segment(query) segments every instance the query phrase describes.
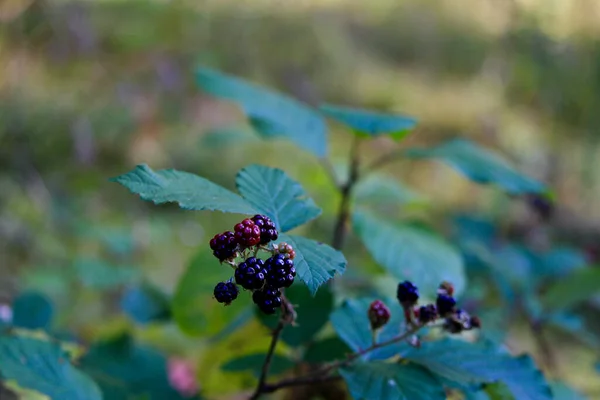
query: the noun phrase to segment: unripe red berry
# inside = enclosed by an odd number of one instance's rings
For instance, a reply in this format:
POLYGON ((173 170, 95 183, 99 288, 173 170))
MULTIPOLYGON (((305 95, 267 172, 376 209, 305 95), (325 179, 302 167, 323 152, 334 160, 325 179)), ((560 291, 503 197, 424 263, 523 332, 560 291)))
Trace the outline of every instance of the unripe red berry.
POLYGON ((251 247, 259 244, 261 239, 261 232, 260 227, 255 224, 251 219, 248 218, 235 225, 234 230, 235 239, 238 244, 243 247, 251 247))
POLYGON ((285 242, 283 242, 278 244, 274 245, 275 254, 282 254, 287 258, 288 258, 292 260, 294 259, 296 254, 292 246, 285 242))
POLYGON ((454 292, 454 288, 453 284, 447 281, 443 281, 439 286, 438 290, 438 294, 445 294, 449 296, 453 296, 454 292))
POLYGON ((375 330, 380 328, 384 326, 389 321, 390 317, 390 312, 387 306, 383 302, 379 300, 374 300, 370 305, 368 312, 368 316, 372 329, 375 330))

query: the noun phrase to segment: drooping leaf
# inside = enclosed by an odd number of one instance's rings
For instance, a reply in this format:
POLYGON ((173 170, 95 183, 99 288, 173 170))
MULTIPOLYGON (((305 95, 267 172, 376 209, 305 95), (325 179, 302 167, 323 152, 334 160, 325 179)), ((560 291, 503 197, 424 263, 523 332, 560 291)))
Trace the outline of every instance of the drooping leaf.
POLYGON ((468 343, 460 340, 450 339, 439 340, 439 341, 424 343, 420 349, 411 348, 403 354, 404 358, 426 367, 432 372, 452 382, 466 386, 481 383, 503 382, 517 400, 548 400, 552 399, 550 388, 543 375, 536 367, 531 357, 525 355, 514 357, 487 343, 468 343))
POLYGON ((126 265, 115 266, 96 258, 79 258, 74 263, 76 271, 82 283, 88 287, 102 290, 114 288, 124 284, 129 284, 140 278, 140 270, 134 267, 126 265))
POLYGON ((324 104, 320 106, 320 111, 327 116, 340 122, 350 127, 355 131, 370 136, 375 136, 388 134, 396 140, 400 140, 407 136, 417 123, 416 119, 410 117, 399 115, 382 113, 380 112, 330 104, 324 104))
POLYGON ((567 309, 578 303, 590 298, 595 294, 600 292, 600 268, 594 267, 577 270, 554 284, 544 293, 541 299, 543 305, 545 309, 550 310, 567 309))
POLYGON ((101 400, 102 396, 99 389, 93 380, 72 365, 67 355, 58 343, 26 336, 10 335, 2 335, 0 339, 0 376, 4 380, 14 380, 20 387, 42 393, 53 400, 101 400))
POLYGON ((240 196, 202 177, 186 172, 169 169, 154 171, 147 165, 143 164, 127 173, 111 179, 111 181, 116 182, 126 187, 133 193, 137 194, 144 200, 159 204, 174 202, 184 209, 218 211, 242 214, 253 214, 257 211, 240 196))
POLYGON ((37 292, 23 292, 13 301, 12 308, 12 325, 19 328, 30 329, 47 329, 51 323, 54 312, 52 302, 44 295, 37 292))
POLYGON ((397 207, 402 206, 420 204, 424 204, 425 200, 422 196, 398 181, 382 175, 372 175, 359 182, 354 191, 354 197, 358 204, 366 204, 377 207, 393 206, 397 207))
POLYGON ((242 79, 207 68, 198 68, 196 75, 196 80, 200 87, 208 93, 217 97, 236 102, 244 111, 248 117, 252 126, 261 134, 267 138, 276 137, 283 137, 290 140, 300 147, 309 151, 319 157, 324 157, 327 153, 327 129, 324 119, 313 109, 290 97, 242 79))
POLYGON ((301 185, 287 176, 285 172, 279 169, 258 165, 251 165, 241 170, 236 177, 236 184, 239 191, 246 200, 259 212, 270 217, 281 232, 285 232, 306 223, 320 215, 321 211, 307 195, 301 185))
POLYGON ((294 262, 297 273, 296 279, 302 280, 310 290, 311 294, 315 295, 319 287, 324 283, 333 278, 336 273, 341 274, 344 272, 347 262, 342 253, 323 243, 300 236, 283 234, 279 236, 279 241, 289 243, 294 249, 296 254, 294 262))
POLYGON ((440 283, 445 280, 454 283, 456 296, 461 294, 465 286, 466 280, 464 272, 463 262, 458 251, 442 240, 430 234, 412 227, 397 225, 363 211, 356 211, 353 217, 353 227, 356 233, 361 239, 374 260, 385 268, 398 279, 408 279, 417 285, 422 293, 433 295, 440 283))
POLYGON ((508 193, 516 195, 528 193, 541 193, 546 190, 545 186, 540 182, 517 171, 505 158, 494 152, 465 139, 453 139, 433 148, 425 149, 410 149, 405 152, 406 156, 416 158, 430 158, 437 159, 452 167, 473 181, 482 184, 495 184, 502 188, 508 193))
POLYGON ((125 313, 135 321, 141 324, 146 324, 152 322, 168 320, 171 316, 170 307, 170 300, 164 293, 157 288, 147 283, 143 283, 129 288, 124 294, 121 300, 121 307, 125 313))
POLYGON ((445 390, 432 374, 424 368, 411 364, 392 364, 374 361, 374 362, 360 363, 341 369, 340 373, 346 382, 349 390, 355 400, 446 400, 445 390))
MULTIPOLYGON (((229 372, 243 372, 248 371, 252 372, 254 376, 258 378, 260 376, 263 364, 266 357, 266 353, 259 353, 257 354, 251 354, 233 358, 221 366, 221 370, 229 372)), ((295 364, 293 361, 286 357, 275 353, 272 357, 269 371, 270 375, 279 375, 293 368, 295 364)))
MULTIPOLYGON (((329 287, 323 287, 314 296, 305 285, 294 283, 291 287, 286 289, 285 293, 290 303, 295 306, 297 313, 297 317, 295 326, 286 327, 282 333, 281 339, 288 345, 295 347, 311 342, 316 334, 320 331, 327 322, 333 306, 333 295, 329 287)), ((278 319, 278 315, 266 315, 262 313, 256 308, 256 312, 260 321, 265 325, 271 328, 276 326, 278 319)))
POLYGON ((551 383, 551 386, 554 400, 586 400, 586 397, 582 395, 577 391, 571 387, 562 382, 556 381, 551 383))
POLYGON ((352 352, 350 348, 338 337, 328 337, 317 342, 310 344, 303 356, 304 361, 311 363, 322 363, 344 358, 348 354, 352 352))
MULTIPOLYGON (((335 330, 341 339, 354 351, 360 351, 372 345, 372 333, 367 313, 370 305, 375 298, 362 298, 358 299, 348 299, 330 315, 330 320, 335 330)), ((384 302, 390 310, 391 316, 390 320, 379 332, 377 338, 378 342, 383 342, 391 339, 399 335, 405 327, 403 311, 397 300, 391 299, 384 299, 384 302)), ((367 353, 362 358, 365 360, 373 360, 386 359, 395 355, 405 346, 405 343, 399 342, 394 344, 388 345, 367 353)))

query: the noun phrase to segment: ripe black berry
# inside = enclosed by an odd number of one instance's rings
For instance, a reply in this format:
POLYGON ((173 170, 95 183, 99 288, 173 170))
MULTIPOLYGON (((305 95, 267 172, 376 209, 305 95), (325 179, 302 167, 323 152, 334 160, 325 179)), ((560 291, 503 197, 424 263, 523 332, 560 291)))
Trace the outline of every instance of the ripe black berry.
POLYGON ((433 321, 437 318, 437 310, 435 305, 431 304, 425 306, 421 306, 416 313, 418 319, 421 324, 426 324, 433 321))
POLYGON ((255 215, 252 220, 260 229, 260 244, 266 244, 277 239, 278 237, 278 232, 273 222, 270 218, 265 215, 255 215))
POLYGON ((472 328, 481 328, 481 322, 480 318, 476 316, 472 316, 470 319, 470 324, 472 328))
POLYGON ((274 288, 279 288, 291 286, 296 275, 296 271, 293 262, 290 258, 286 258, 284 254, 277 254, 266 260, 265 265, 267 283, 274 288))
POLYGON ((436 300, 436 306, 440 316, 445 316, 448 314, 453 312, 455 307, 456 303, 455 299, 451 296, 444 294, 439 294, 436 300))
POLYGON ((234 233, 230 231, 228 231, 216 235, 209 241, 210 247, 213 251, 213 255, 221 261, 234 257, 236 252, 237 247, 237 243, 234 236, 234 233))
POLYGON ((264 264, 263 260, 251 257, 239 264, 234 274, 236 283, 240 285, 245 289, 250 290, 261 289, 264 285, 266 276, 266 272, 264 268, 264 264))
POLYGON ((276 310, 280 307, 282 303, 281 298, 281 293, 279 289, 267 286, 261 290, 258 290, 254 292, 252 297, 253 301, 259 308, 263 313, 268 314, 274 314, 276 310))
POLYGON ((244 219, 243 221, 235 225, 234 230, 235 239, 238 244, 243 247, 251 247, 256 245, 260 243, 261 237, 261 231, 259 226, 255 225, 254 221, 250 219, 244 219))
POLYGON ((464 329, 463 325, 458 321, 452 318, 446 318, 442 327, 444 330, 452 334, 454 334, 461 333, 464 329))
POLYGON ((411 307, 417 303, 419 296, 417 287, 409 281, 405 281, 398 284, 397 293, 397 298, 403 307, 411 307))
POLYGON ((283 254, 286 258, 290 258, 292 260, 294 259, 296 254, 292 246, 285 242, 284 242, 274 245, 274 249, 276 254, 283 254))
POLYGON ((370 321, 372 330, 376 330, 384 326, 389 321, 390 317, 390 311, 384 303, 379 300, 374 300, 370 305, 368 312, 368 317, 370 321))
POLYGON ((236 285, 232 282, 220 282, 215 286, 214 291, 214 296, 216 300, 220 303, 224 303, 228 305, 237 298, 238 294, 238 289, 236 285))

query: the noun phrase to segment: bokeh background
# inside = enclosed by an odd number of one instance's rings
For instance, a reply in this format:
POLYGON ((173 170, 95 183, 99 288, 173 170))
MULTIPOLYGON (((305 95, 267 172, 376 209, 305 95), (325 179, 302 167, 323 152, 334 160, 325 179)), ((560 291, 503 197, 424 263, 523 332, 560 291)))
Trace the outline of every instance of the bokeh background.
MULTIPOLYGON (((194 81, 194 69, 201 64, 283 91, 311 104, 324 101, 410 115, 419 119, 419 127, 409 139, 410 145, 431 145, 452 137, 467 137, 507 155, 520 169, 550 185, 556 196, 556 213, 544 229, 552 231, 553 239, 579 248, 593 259, 600 249, 600 157, 600 2, 593 0, 229 0, 117 1, 1 0, 0 9, 0 303, 6 303, 23 290, 41 291, 52 299, 57 309, 56 329, 69 330, 88 340, 132 324, 119 309, 118 296, 124 284, 144 280, 171 294, 187 266, 196 259, 212 235, 230 226, 237 216, 182 211, 175 207, 149 205, 108 180, 144 162, 155 169, 175 168, 196 173, 232 189, 236 171, 251 162, 282 168, 305 186, 325 214, 304 233, 321 240, 330 240, 338 197, 316 159, 284 141, 267 142, 252 133, 238 108, 203 94, 194 81)), ((443 165, 422 161, 401 161, 384 170, 432 201, 430 206, 405 212, 413 219, 443 229, 444 218, 459 213, 481 214, 502 220, 509 235, 531 219, 530 210, 494 188, 475 185, 443 165)), ((151 342, 172 354, 185 355, 198 364, 200 384, 218 390, 231 380, 211 366, 214 361, 201 338, 189 338, 174 326, 132 327, 139 340, 151 342)), ((558 333, 551 335, 565 380, 592 397, 600 395, 599 378, 588 368, 595 356, 574 337, 558 333)), ((331 123, 331 160, 335 167, 346 162, 349 133, 331 123)), ((529 331, 517 325, 509 336, 515 350, 538 352, 529 331)), ((388 150, 390 143, 384 139, 373 142, 365 156, 370 159, 388 150)), ((221 327, 218 313, 213 312, 216 322, 207 322, 206 333, 215 334, 221 327)), ((352 263, 348 267, 369 270, 371 261, 352 263)), ((347 255, 362 260, 360 247, 347 255)))

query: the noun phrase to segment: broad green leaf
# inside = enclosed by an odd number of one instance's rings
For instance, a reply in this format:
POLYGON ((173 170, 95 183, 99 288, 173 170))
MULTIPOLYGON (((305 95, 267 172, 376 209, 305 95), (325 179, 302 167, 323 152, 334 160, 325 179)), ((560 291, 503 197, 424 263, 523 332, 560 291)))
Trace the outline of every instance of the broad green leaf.
POLYGON ((138 279, 141 275, 140 270, 134 267, 126 265, 115 266, 96 258, 80 258, 75 261, 75 269, 82 283, 87 287, 98 289, 109 289, 117 287, 121 285, 131 283, 138 279))
POLYGON ((157 288, 147 283, 145 283, 129 288, 124 294, 121 300, 121 307, 126 314, 136 322, 142 324, 146 324, 151 322, 168 320, 171 315, 169 298, 161 291, 157 288))
POLYGON ((566 309, 571 307, 580 302, 587 300, 595 294, 600 293, 600 268, 595 267, 591 267, 577 270, 562 279, 550 287, 543 295, 541 301, 545 309, 550 310, 566 309))
POLYGON ((279 169, 258 165, 250 165, 239 172, 236 178, 236 184, 239 191, 245 199, 259 212, 270 217, 281 232, 285 232, 304 224, 320 215, 321 211, 307 195, 301 185, 287 176, 285 172, 279 169))
POLYGON ((550 388, 543 375, 536 367, 532 359, 524 355, 515 357, 501 351, 488 343, 470 343, 453 339, 444 339, 439 341, 424 343, 420 349, 410 348, 402 357, 428 368, 432 373, 436 374, 449 381, 466 386, 481 383, 503 382, 517 400, 548 400, 552 399, 550 388))
POLYGON ((324 119, 314 110, 308 106, 290 97, 242 79, 207 68, 199 68, 196 73, 196 81, 203 90, 214 96, 236 102, 244 111, 248 117, 252 126, 261 134, 266 137, 283 137, 290 140, 300 147, 309 151, 319 157, 324 157, 327 153, 327 129, 324 119))
POLYGON ((585 397, 579 393, 574 389, 562 382, 555 381, 551 383, 551 386, 554 400, 586 400, 586 397, 585 397))
MULTIPOLYGON (((323 327, 327 322, 333 306, 333 294, 328 286, 324 287, 314 295, 309 291, 307 287, 298 283, 294 283, 290 288, 287 288, 285 292, 286 296, 297 312, 296 324, 285 328, 281 337, 284 342, 291 346, 296 347, 312 341, 314 337, 323 327)), ((276 326, 278 319, 278 314, 269 316, 262 313, 256 308, 256 313, 260 321, 265 325, 271 328, 276 326)))
POLYGON ((111 181, 119 183, 127 188, 133 193, 137 194, 144 200, 159 204, 174 202, 184 209, 218 211, 242 214, 253 214, 257 211, 242 198, 238 195, 202 177, 186 172, 170 169, 155 171, 143 163, 127 173, 111 179, 111 181))
POLYGON ((399 280, 409 279, 417 285, 421 293, 433 296, 442 281, 449 281, 454 284, 456 296, 460 295, 465 287, 466 281, 462 259, 459 252, 442 240, 433 235, 412 227, 397 225, 363 211, 356 211, 353 217, 353 227, 356 233, 361 239, 374 260, 384 267, 399 280))
POLYGON ((454 168, 473 181, 482 184, 496 184, 507 192, 514 195, 529 193, 540 193, 546 190, 545 186, 540 182, 517 171, 505 158, 494 152, 465 139, 454 139, 429 149, 410 149, 405 152, 406 156, 416 158, 431 158, 439 160, 454 168))
MULTIPOLYGON (((229 372, 243 372, 248 371, 252 372, 254 376, 258 378, 260 376, 263 364, 266 357, 266 353, 262 353, 258 354, 253 354, 237 357, 230 360, 221 366, 221 370, 229 372)), ((273 354, 270 365, 270 375, 276 375, 281 374, 291 369, 295 366, 295 363, 287 357, 277 354, 273 354)))
POLYGON ((304 237, 293 235, 281 234, 279 237, 279 242, 286 242, 294 248, 296 254, 294 262, 297 273, 297 278, 300 278, 308 287, 313 296, 322 284, 333 278, 336 273, 341 274, 344 272, 347 262, 342 253, 323 243, 312 240, 304 237))
POLYGON ((578 249, 566 247, 555 247, 546 253, 541 255, 540 264, 536 270, 536 274, 541 274, 548 278, 557 277, 555 278, 563 277, 570 273, 588 266, 587 258, 584 252, 578 249))
POLYGON ((218 303, 213 297, 213 291, 216 284, 221 281, 226 281, 232 277, 234 271, 226 264, 220 265, 217 259, 213 257, 211 251, 202 248, 190 261, 185 272, 181 276, 176 287, 171 304, 171 308, 175 322, 185 334, 196 337, 212 335, 218 333, 241 315, 244 310, 254 306, 251 301, 249 293, 240 292, 238 299, 228 306, 218 303))
POLYGON ((394 364, 377 362, 357 363, 349 367, 341 369, 340 373, 346 382, 350 393, 355 400, 446 400, 445 390, 432 374, 420 366, 408 364, 394 364))
POLYGON ((383 207, 390 206, 394 207, 411 205, 424 204, 425 200, 422 196, 411 189, 405 186, 397 180, 381 175, 372 175, 359 182, 354 191, 354 197, 357 202, 361 204, 365 204, 370 206, 383 207))
POLYGON ((324 104, 320 106, 320 111, 327 116, 340 122, 350 127, 355 131, 370 136, 376 136, 384 134, 388 134, 396 140, 400 140, 407 136, 416 125, 417 121, 413 118, 394 114, 390 114, 344 106, 328 104, 324 104))
POLYGON ((476 390, 469 391, 465 389, 465 400, 516 400, 505 385, 501 383, 495 383, 491 384, 485 384, 480 388, 476 390))
POLYGON ((311 363, 322 363, 344 358, 348 354, 352 353, 351 349, 342 340, 337 337, 328 337, 317 342, 311 343, 308 347, 303 357, 304 361, 311 363))
POLYGON ((19 328, 30 329, 47 329, 51 323, 54 312, 52 303, 47 297, 40 293, 34 292, 24 292, 15 299, 12 305, 12 325, 19 328))
POLYGON ((17 382, 13 380, 3 381, 5 382, 0 381, 0 399, 4 400, 4 396, 6 396, 6 400, 51 400, 51 398, 37 391, 20 387, 17 382), (11 392, 11 395, 6 394, 3 390, 2 385, 11 392))
MULTIPOLYGON (((368 316, 368 311, 370 303, 376 298, 363 298, 359 299, 351 299, 345 300, 343 304, 331 314, 330 320, 335 330, 341 339, 354 351, 359 351, 372 345, 372 333, 368 316)), ((402 333, 405 326, 403 311, 398 302, 392 298, 383 300, 390 310, 391 316, 390 321, 379 331, 377 339, 379 343, 391 339, 402 333)), ((386 359, 395 355, 404 347, 405 343, 400 342, 380 348, 365 354, 362 358, 366 360, 371 360, 386 359)))
POLYGON ((0 337, 0 376, 5 380, 14 380, 20 387, 42 393, 53 400, 101 400, 102 396, 94 381, 73 366, 60 344, 45 340, 41 340, 26 336, 5 335, 0 337))

